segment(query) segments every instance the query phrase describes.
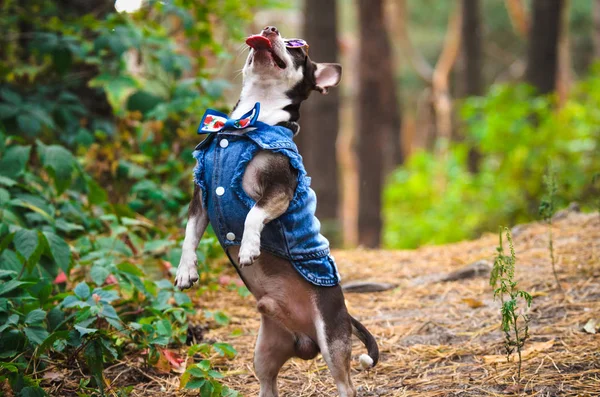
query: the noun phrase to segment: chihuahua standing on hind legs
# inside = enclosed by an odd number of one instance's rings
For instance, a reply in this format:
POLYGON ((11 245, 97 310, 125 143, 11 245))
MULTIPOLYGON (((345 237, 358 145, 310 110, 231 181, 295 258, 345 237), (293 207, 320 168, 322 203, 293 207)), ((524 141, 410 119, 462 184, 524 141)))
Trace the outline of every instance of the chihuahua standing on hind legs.
POLYGON ((268 26, 258 35, 250 36, 246 41, 250 49, 243 71, 243 86, 239 100, 230 116, 209 109, 202 118, 198 132, 208 136, 196 148, 194 153, 197 163, 194 173, 194 193, 190 206, 181 259, 174 284, 181 289, 189 288, 198 280, 196 248, 210 221, 219 241, 247 287, 256 299, 261 322, 255 348, 254 365, 260 384, 260 397, 278 397, 277 376, 284 363, 293 356, 312 360, 320 351, 336 383, 340 397, 352 397, 356 395, 350 376, 352 333, 367 346, 368 353, 360 356, 362 367, 373 367, 379 359, 378 345, 368 330, 347 312, 335 262, 329 251, 329 242, 320 233, 320 224, 315 216, 316 198, 292 137, 299 132, 299 107, 313 90, 325 94, 329 88, 337 85, 341 77, 341 66, 337 64, 312 62, 308 55, 308 44, 301 39, 283 39, 277 28, 268 26))

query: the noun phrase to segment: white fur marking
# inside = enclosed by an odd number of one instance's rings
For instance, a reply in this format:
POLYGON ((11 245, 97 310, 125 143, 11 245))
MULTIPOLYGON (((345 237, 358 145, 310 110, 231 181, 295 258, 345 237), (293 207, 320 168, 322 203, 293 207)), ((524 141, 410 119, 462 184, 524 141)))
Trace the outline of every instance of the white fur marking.
POLYGON ((261 233, 264 227, 264 223, 268 216, 266 212, 262 209, 254 206, 249 212, 246 218, 242 240, 239 255, 239 265, 242 267, 251 265, 260 254, 260 241, 261 233))
POLYGON ((329 352, 326 334, 325 325, 322 319, 320 311, 315 306, 315 311, 316 313, 314 323, 316 331, 318 343, 321 353, 328 366, 331 361, 330 353, 329 352))
POLYGON ((363 370, 367 370, 373 367, 374 360, 368 355, 366 354, 361 354, 359 357, 359 361, 360 365, 363 370))
POLYGON ((279 36, 272 40, 272 49, 286 65, 286 69, 281 69, 275 65, 261 64, 249 61, 254 58, 255 50, 251 50, 243 69, 244 80, 239 102, 231 117, 238 118, 250 110, 256 102, 261 102, 261 108, 258 120, 270 125, 274 125, 289 120, 290 113, 282 109, 293 102, 287 97, 286 93, 303 79, 304 75, 302 67, 295 68, 293 59, 285 48, 284 39, 279 36))
POLYGON ((197 270, 197 263, 196 250, 201 236, 198 232, 198 228, 200 219, 197 217, 189 217, 186 229, 185 236, 182 248, 182 254, 177 271, 175 284, 178 288, 183 289, 191 287, 195 281, 197 281, 199 277, 197 270))

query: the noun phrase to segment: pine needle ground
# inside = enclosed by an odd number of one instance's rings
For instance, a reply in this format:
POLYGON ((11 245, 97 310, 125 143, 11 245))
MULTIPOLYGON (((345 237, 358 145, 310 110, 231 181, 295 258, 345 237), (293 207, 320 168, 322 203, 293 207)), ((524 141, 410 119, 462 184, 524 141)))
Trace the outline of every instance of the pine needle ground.
MULTIPOLYGON (((600 215, 571 213, 553 224, 554 241, 558 275, 565 290, 564 296, 556 289, 547 250, 547 224, 535 223, 513 227, 514 246, 520 262, 516 274, 520 286, 534 295, 530 316, 530 338, 524 349, 521 390, 515 386, 515 365, 506 361, 498 311, 500 302, 494 302, 487 274, 455 281, 442 281, 445 276, 479 260, 493 261, 498 236, 489 233, 478 240, 408 251, 352 250, 333 252, 345 281, 366 280, 396 283, 398 287, 390 291, 368 294, 346 293, 346 302, 350 313, 359 319, 376 337, 382 354, 379 364, 369 372, 358 371, 358 356, 366 351, 358 340, 354 340, 352 377, 359 396, 504 396, 518 393, 537 396, 600 396, 600 334, 586 333, 582 328, 591 318, 600 322, 600 215)), ((233 361, 215 357, 213 363, 226 374, 225 383, 247 396, 258 396, 259 385, 252 368, 253 346, 259 326, 259 318, 252 296, 242 297, 236 292, 219 291, 197 297, 190 293, 198 307, 225 311, 231 317, 230 325, 209 330, 205 339, 231 343, 239 353, 233 361)), ((190 392, 179 391, 179 375, 143 368, 141 358, 133 356, 127 360, 113 365, 104 372, 114 386, 133 385, 132 396, 164 396, 195 395, 190 392)), ((291 360, 283 368, 279 377, 280 395, 298 397, 337 396, 335 385, 321 357, 313 361, 291 360)), ((46 385, 74 382, 83 375, 77 372, 63 373, 59 379, 44 381, 46 385)), ((199 316, 198 323, 206 322, 199 316)))

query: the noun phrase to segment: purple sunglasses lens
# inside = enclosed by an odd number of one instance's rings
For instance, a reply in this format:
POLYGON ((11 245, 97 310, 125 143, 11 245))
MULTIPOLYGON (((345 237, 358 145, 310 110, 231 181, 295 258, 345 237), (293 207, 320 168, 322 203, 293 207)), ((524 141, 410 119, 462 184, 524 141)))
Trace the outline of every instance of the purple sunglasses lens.
POLYGON ((285 40, 285 43, 286 47, 291 48, 295 48, 308 46, 308 45, 305 40, 299 39, 287 39, 289 40, 285 40))

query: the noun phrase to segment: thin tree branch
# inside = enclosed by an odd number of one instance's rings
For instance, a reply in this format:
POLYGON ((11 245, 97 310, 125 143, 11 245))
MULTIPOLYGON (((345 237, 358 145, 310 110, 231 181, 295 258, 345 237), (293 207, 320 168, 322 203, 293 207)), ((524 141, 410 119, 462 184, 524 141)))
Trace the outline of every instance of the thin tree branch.
MULTIPOLYGON (((433 102, 435 110, 437 133, 438 137, 446 138, 446 146, 452 135, 452 103, 449 90, 449 74, 459 55, 461 43, 461 30, 463 21, 462 2, 458 2, 454 11, 450 16, 443 49, 434 70, 432 82, 433 94, 433 102)), ((445 152, 444 148, 441 152, 445 152)))
POLYGON ((408 33, 407 9, 406 0, 397 0, 397 13, 398 17, 396 27, 394 28, 395 32, 398 37, 403 52, 418 75, 422 79, 428 84, 432 84, 433 74, 434 70, 421 53, 413 46, 408 33))
POLYGON ((515 32, 523 38, 527 38, 528 33, 529 29, 529 16, 525 7, 523 0, 505 0, 505 4, 510 18, 511 23, 515 32))
POLYGON ((461 43, 461 29, 463 16, 462 14, 461 3, 457 3, 454 13, 449 17, 448 29, 446 35, 443 49, 433 72, 433 83, 438 86, 445 85, 447 89, 448 80, 448 76, 459 55, 461 43))

